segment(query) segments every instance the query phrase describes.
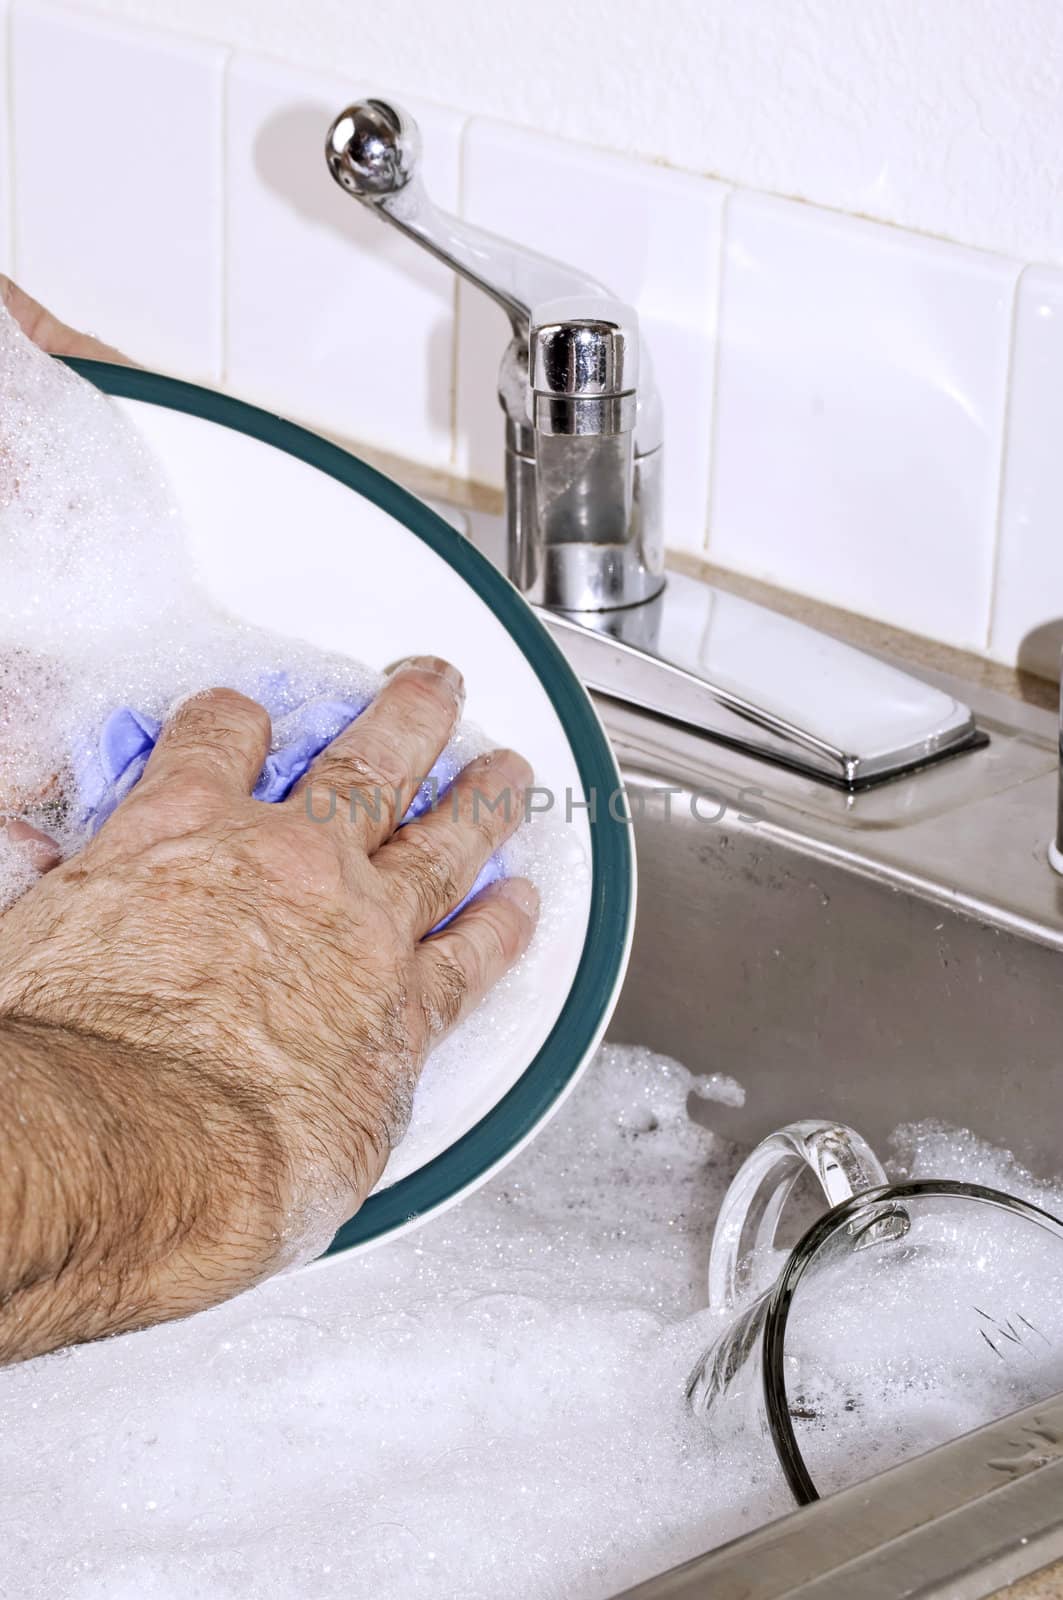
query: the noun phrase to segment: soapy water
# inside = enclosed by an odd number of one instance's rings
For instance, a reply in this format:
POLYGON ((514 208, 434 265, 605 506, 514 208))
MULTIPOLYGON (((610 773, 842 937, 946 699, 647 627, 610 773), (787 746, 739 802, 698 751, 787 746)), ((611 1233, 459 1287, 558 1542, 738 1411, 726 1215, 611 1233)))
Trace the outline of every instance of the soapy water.
MULTIPOLYGON (((266 705, 273 722, 273 750, 283 752, 313 713, 338 701, 362 707, 384 681, 380 672, 342 655, 241 623, 216 611, 198 585, 178 513, 161 470, 134 427, 105 395, 35 348, 0 306, 0 816, 18 816, 55 840, 65 859, 80 849, 123 793, 122 781, 108 786, 97 755, 117 708, 132 708, 144 723, 160 722, 184 697, 214 685, 234 688, 266 705)), ((383 1183, 405 1176, 441 1147, 456 1104, 474 1106, 477 1087, 469 1061, 503 1055, 530 997, 541 996, 547 955, 581 902, 590 869, 577 832, 552 815, 535 815, 501 853, 493 871, 530 877, 541 892, 540 922, 534 941, 520 963, 469 1019, 433 1052, 421 1081, 406 1136, 392 1154, 383 1183)), ((33 885, 35 874, 28 848, 0 830, 0 913, 33 885)), ((495 742, 470 722, 459 725, 435 769, 441 785, 495 742)), ((143 758, 125 774, 125 788, 143 766, 143 758)))
MULTIPOLYGON (((703 1309, 708 1240, 721 1197, 744 1152, 708 1128, 738 1096, 731 1080, 695 1078, 677 1063, 640 1048, 604 1047, 562 1111, 503 1172, 452 1210, 382 1247, 279 1278, 193 1319, 65 1352, 0 1373, 0 1465, 5 1583, 24 1600, 166 1600, 373 1596, 375 1600, 599 1600, 793 1508, 776 1463, 732 1412, 708 1424, 685 1405, 684 1379, 722 1320, 703 1309)), ((939 1402, 938 1433, 973 1425, 969 1400, 942 1379, 941 1349, 951 1358, 950 1333, 941 1328, 937 1348, 909 1342, 906 1370, 878 1374, 859 1396, 860 1413, 822 1427, 816 1468, 845 1483, 924 1444, 913 1381, 939 1402)), ((1038 1185, 1007 1155, 944 1128, 910 1128, 897 1136, 892 1172, 990 1183, 1063 1213, 1063 1189, 1038 1185)), ((938 1308, 963 1292, 947 1273, 924 1288, 938 1308)))

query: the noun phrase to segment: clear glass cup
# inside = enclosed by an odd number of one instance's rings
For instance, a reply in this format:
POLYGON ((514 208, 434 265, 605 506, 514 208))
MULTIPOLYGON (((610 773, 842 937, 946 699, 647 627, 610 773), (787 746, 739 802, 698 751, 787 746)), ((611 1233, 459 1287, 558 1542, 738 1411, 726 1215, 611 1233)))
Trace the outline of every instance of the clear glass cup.
POLYGON ((782 1130, 755 1150, 734 1180, 720 1213, 710 1257, 710 1305, 738 1313, 700 1359, 689 1381, 687 1397, 713 1430, 754 1441, 769 1440, 793 1497, 801 1505, 973 1428, 1063 1390, 1063 1223, 1016 1197, 973 1184, 931 1179, 890 1185, 862 1138, 840 1125, 804 1122, 782 1130), (798 1176, 813 1171, 829 1204, 778 1268, 774 1234, 798 1176))

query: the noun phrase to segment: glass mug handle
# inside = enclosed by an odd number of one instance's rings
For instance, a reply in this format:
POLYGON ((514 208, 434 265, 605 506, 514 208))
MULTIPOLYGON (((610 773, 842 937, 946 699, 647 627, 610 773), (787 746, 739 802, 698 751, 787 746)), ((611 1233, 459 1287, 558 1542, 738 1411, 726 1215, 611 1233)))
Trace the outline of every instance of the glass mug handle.
POLYGON ((761 1141, 741 1166, 726 1192, 714 1231, 708 1267, 708 1303, 716 1311, 731 1311, 748 1303, 770 1287, 778 1267, 772 1263, 771 1250, 781 1215, 797 1180, 809 1169, 819 1182, 829 1209, 861 1192, 888 1184, 886 1172, 863 1137, 847 1125, 821 1120, 805 1120, 789 1124, 761 1141))

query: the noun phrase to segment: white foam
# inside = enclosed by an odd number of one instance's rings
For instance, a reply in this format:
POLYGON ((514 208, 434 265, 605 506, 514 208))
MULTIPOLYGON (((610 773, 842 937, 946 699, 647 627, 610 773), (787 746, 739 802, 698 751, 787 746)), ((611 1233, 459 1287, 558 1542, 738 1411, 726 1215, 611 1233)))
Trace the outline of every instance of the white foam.
POLYGON ((741 1499, 721 1521, 719 1486, 700 1431, 682 1403, 682 1382, 702 1337, 697 1316, 708 1221, 732 1166, 731 1152, 685 1114, 691 1076, 668 1059, 607 1049, 560 1116, 506 1172, 455 1210, 382 1248, 280 1279, 196 1319, 52 1357, 0 1374, 0 1449, 6 1577, 23 1596, 190 1597, 394 1596, 603 1595, 707 1541, 715 1527, 742 1525, 741 1499))
MULTIPOLYGON (((213 684, 225 684, 251 694, 270 681, 280 716, 319 692, 361 699, 377 688, 381 677, 361 664, 241 625, 215 612, 199 590, 169 489, 136 431, 101 393, 34 347, 0 307, 0 706, 0 810, 23 815, 56 838, 67 856, 83 846, 86 830, 77 805, 73 753, 81 743, 93 741, 109 712, 124 704, 161 719, 181 698, 213 684)), ((0 876, 0 908, 14 896, 0 876)))
MULTIPOLYGON (((402 1239, 277 1280, 191 1321, 69 1351, 0 1374, 0 1456, 6 1580, 26 1600, 62 1595, 70 1600, 337 1597, 371 1593, 375 1600, 496 1600, 497 1595, 599 1600, 791 1508, 778 1468, 758 1432, 733 1411, 705 1423, 689 1414, 682 1393, 691 1366, 722 1320, 701 1309, 711 1222, 742 1153, 687 1115, 687 1100, 701 1083, 675 1062, 646 1050, 606 1047, 561 1113, 503 1173, 456 1208, 402 1239)), ((971 1395, 948 1381, 958 1344, 953 1330, 883 1366, 890 1343, 866 1344, 882 1313, 894 1338, 921 1303, 927 1332, 947 1290, 933 1279, 884 1310, 878 1298, 840 1340, 828 1314, 805 1325, 813 1355, 832 1355, 799 1429, 818 1476, 840 1484, 982 1418, 971 1395)), ((929 1127, 904 1132, 900 1159, 917 1176, 979 1176, 1015 1193, 1036 1188, 1042 1204, 1063 1213, 1063 1188, 1039 1186, 1007 1157, 965 1135, 929 1127)))
MULTIPOLYGON (((94 743, 108 714, 124 704, 162 720, 184 696, 213 685, 226 685, 258 699, 269 682, 275 734, 287 713, 319 694, 362 702, 379 688, 382 674, 348 658, 241 624, 215 610, 200 591, 168 486, 136 431, 104 395, 34 347, 0 306, 0 815, 17 815, 56 840, 65 858, 83 848, 87 831, 77 800, 73 751, 94 743)), ((541 928, 520 964, 472 1017, 435 1051, 415 1099, 408 1131, 386 1170, 388 1183, 414 1169, 441 1147, 442 1106, 473 1090, 468 1061, 504 1054, 524 1009, 541 993, 546 954, 582 897, 589 867, 575 833, 552 814, 528 821, 503 855, 506 872, 529 875, 542 894, 541 928)), ((29 888, 36 877, 27 848, 0 834, 0 912, 29 888)), ((493 742, 471 723, 461 724, 443 756, 454 771, 493 742)))

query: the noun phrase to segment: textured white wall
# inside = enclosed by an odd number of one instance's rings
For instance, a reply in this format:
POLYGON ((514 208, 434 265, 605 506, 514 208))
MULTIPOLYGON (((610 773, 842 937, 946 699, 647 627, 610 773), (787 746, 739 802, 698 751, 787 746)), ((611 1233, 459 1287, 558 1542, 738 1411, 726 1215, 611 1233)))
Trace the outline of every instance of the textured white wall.
POLYGON ((450 105, 759 188, 1031 259, 1063 261, 1063 5, 1054 0, 403 0, 83 0, 84 9, 180 29, 299 64, 377 81, 383 91, 414 93, 450 105))

